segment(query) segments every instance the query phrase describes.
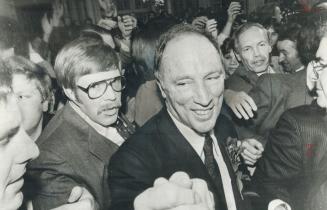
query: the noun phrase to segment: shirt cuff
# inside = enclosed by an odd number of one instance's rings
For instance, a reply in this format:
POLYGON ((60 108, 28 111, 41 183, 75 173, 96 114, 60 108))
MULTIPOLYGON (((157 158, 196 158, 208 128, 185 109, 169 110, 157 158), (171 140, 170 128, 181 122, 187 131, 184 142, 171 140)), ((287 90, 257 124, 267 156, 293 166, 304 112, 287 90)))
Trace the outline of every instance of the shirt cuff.
POLYGON ((281 206, 285 208, 287 210, 291 210, 291 207, 285 202, 279 199, 274 199, 276 200, 273 200, 269 203, 268 208, 268 210, 275 210, 275 208, 281 206))

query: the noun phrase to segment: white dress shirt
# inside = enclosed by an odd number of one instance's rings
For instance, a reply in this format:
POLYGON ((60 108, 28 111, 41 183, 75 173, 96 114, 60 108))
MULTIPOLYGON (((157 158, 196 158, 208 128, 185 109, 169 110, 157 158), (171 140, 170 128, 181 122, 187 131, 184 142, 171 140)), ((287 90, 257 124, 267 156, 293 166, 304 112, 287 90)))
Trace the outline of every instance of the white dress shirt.
MULTIPOLYGON (((228 169, 225 163, 215 136, 213 132, 213 131, 209 133, 212 139, 213 139, 213 143, 214 157, 218 165, 221 175, 224 193, 228 210, 236 210, 236 205, 233 191, 231 179, 229 174, 228 169)), ((186 126, 180 122, 171 114, 168 112, 176 126, 185 138, 187 140, 204 163, 205 159, 204 151, 203 150, 205 138, 205 136, 200 135, 190 128, 186 126)))
POLYGON ((83 120, 84 120, 101 135, 113 142, 119 146, 125 141, 121 135, 120 135, 115 127, 110 127, 112 126, 105 127, 101 125, 96 123, 92 120, 84 113, 82 112, 78 106, 71 102, 68 102, 71 106, 83 120))

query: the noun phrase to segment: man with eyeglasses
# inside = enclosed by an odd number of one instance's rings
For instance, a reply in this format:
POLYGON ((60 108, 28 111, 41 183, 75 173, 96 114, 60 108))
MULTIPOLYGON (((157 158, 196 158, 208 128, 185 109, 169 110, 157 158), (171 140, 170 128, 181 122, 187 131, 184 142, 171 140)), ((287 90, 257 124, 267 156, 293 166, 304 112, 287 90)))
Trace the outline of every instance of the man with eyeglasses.
POLYGON ((102 40, 91 38, 78 38, 65 46, 56 57, 55 68, 56 77, 65 94, 69 99, 67 103, 52 119, 37 142, 40 149, 40 156, 32 162, 28 169, 28 173, 35 180, 35 195, 33 199, 34 210, 43 209, 50 209, 66 202, 73 187, 77 185, 85 187, 94 197, 100 209, 108 209, 110 204, 110 198, 107 174, 107 168, 110 158, 124 141, 125 137, 120 134, 120 129, 116 127, 118 121, 119 109, 121 105, 121 92, 124 87, 121 66, 118 57, 112 48, 103 44, 102 40))
POLYGON ((312 22, 317 22, 320 42, 319 47, 316 53, 316 59, 308 64, 307 71, 307 88, 316 93, 316 100, 311 104, 302 106, 288 110, 282 115, 277 124, 268 137, 268 142, 265 148, 265 152, 259 161, 253 178, 262 199, 262 206, 253 209, 267 209, 267 204, 269 210, 273 209, 284 210, 294 209, 299 210, 311 210, 326 209, 327 205, 326 201, 327 165, 327 147, 326 145, 327 133, 327 50, 327 12, 325 11, 320 14, 316 14, 312 22), (324 18, 324 23, 319 22, 319 16, 324 18))

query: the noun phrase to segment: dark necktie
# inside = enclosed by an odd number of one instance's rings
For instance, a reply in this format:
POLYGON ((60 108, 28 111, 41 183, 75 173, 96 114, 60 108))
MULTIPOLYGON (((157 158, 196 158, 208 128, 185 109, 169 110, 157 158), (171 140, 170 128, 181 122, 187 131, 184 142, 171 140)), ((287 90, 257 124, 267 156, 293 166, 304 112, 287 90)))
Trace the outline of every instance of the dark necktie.
POLYGON ((220 199, 223 201, 222 205, 226 204, 223 186, 222 181, 222 179, 218 165, 214 157, 213 148, 213 141, 209 134, 208 133, 205 137, 205 141, 203 149, 205 157, 205 165, 210 176, 218 189, 220 195, 220 199))

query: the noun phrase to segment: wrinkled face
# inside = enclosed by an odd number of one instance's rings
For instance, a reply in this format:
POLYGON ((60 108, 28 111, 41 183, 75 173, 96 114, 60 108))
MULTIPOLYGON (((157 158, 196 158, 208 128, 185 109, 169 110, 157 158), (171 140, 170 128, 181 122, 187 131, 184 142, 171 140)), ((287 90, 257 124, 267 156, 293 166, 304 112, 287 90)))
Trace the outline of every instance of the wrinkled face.
POLYGON ((184 34, 170 41, 164 50, 159 77, 162 94, 165 99, 168 111, 179 121, 198 133, 205 133, 213 129, 214 127, 222 105, 224 85, 224 72, 221 60, 217 51, 211 43, 204 37, 192 34, 184 34))
POLYGON ((262 73, 267 71, 269 65, 269 61, 271 49, 267 35, 264 31, 257 27, 251 27, 246 31, 241 34, 238 41, 239 45, 239 55, 245 68, 256 73, 262 73))
POLYGON ((296 43, 290 40, 283 40, 277 42, 277 48, 279 52, 279 61, 283 67, 284 71, 291 73, 294 72, 303 65, 299 57, 298 52, 296 48, 296 43))
MULTIPOLYGON (((327 68, 325 67, 315 72, 318 72, 319 76, 318 80, 316 82, 316 89, 318 97, 317 96, 317 101, 318 105, 322 107, 327 108, 327 68)), ((316 56, 319 60, 319 61, 322 66, 326 66, 327 64, 327 36, 325 35, 320 42, 320 44, 316 54, 316 56)))
MULTIPOLYGON (((88 93, 77 87, 76 94, 78 100, 73 100, 80 108, 90 119, 99 124, 106 127, 116 122, 118 116, 118 112, 121 105, 121 92, 115 91, 109 84, 103 95, 98 98, 92 99, 88 95, 88 93)), ((100 81, 107 81, 109 82, 120 76, 120 71, 117 69, 113 70, 106 72, 101 72, 84 75, 77 80, 77 85, 83 80, 83 86, 87 87, 100 81), (114 72, 114 74, 110 74, 114 72)), ((94 88, 98 88, 95 85, 94 88)))
POLYGON ((234 52, 232 51, 234 50, 230 50, 230 52, 224 55, 223 58, 223 62, 225 69, 226 74, 231 75, 235 72, 239 65, 238 61, 237 60, 234 52))
POLYGON ((20 109, 22 116, 22 123, 24 128, 29 135, 36 129, 41 122, 43 115, 43 111, 47 111, 47 101, 44 101, 40 92, 37 88, 36 80, 29 80, 25 75, 19 74, 14 74, 13 77, 12 87, 14 92, 18 99, 18 105, 20 109))
POLYGON ((1 162, 0 167, 0 201, 2 209, 17 209, 22 204, 23 196, 21 189, 24 183, 23 176, 26 171, 26 165, 29 160, 36 158, 39 154, 39 149, 26 133, 21 125, 22 120, 19 108, 17 105, 17 99, 12 95, 8 97, 8 102, 0 102, 0 158, 1 162))

